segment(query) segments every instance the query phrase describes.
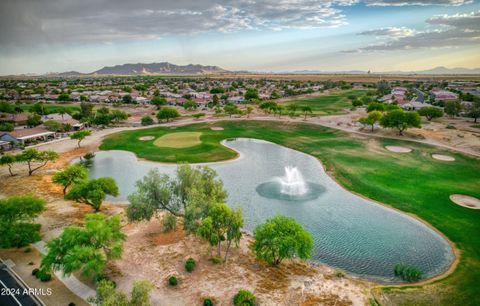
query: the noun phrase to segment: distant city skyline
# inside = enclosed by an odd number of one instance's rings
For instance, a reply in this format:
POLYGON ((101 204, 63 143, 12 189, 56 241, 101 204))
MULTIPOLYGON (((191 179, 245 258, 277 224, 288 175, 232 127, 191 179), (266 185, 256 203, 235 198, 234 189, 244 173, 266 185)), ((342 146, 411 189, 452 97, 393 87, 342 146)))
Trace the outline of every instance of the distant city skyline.
POLYGON ((181 65, 190 64, 215 65, 231 71, 243 70, 265 72, 313 70, 330 71, 370 70, 375 72, 427 70, 438 66, 480 68, 480 1, 458 0, 336 0, 328 1, 294 0, 263 1, 239 0, 156 1, 152 0, 122 1, 108 0, 65 1, 49 0, 1 0, 0 7, 0 75, 13 74, 59 72, 73 70, 88 74, 103 67, 127 63, 168 62, 181 65))

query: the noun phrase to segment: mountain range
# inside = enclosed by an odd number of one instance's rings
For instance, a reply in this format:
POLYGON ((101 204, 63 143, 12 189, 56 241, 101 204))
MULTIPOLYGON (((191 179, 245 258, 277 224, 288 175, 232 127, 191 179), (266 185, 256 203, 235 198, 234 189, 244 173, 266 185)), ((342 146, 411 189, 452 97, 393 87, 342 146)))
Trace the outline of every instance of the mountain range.
MULTIPOLYGON (((93 76, 116 75, 127 75, 131 76, 140 75, 201 75, 231 73, 246 74, 252 73, 271 74, 372 74, 376 75, 381 74, 404 75, 480 75, 480 68, 469 69, 460 67, 456 68, 448 68, 441 66, 427 70, 415 71, 402 71, 374 72, 358 70, 342 71, 330 71, 310 70, 271 72, 237 71, 229 71, 217 66, 207 66, 194 64, 182 65, 177 65, 166 62, 158 63, 146 63, 126 64, 111 66, 106 66, 91 73, 81 73, 76 71, 72 71, 57 73, 49 73, 42 76, 49 77, 66 77, 93 76)), ((34 76, 30 74, 22 76, 34 76)))

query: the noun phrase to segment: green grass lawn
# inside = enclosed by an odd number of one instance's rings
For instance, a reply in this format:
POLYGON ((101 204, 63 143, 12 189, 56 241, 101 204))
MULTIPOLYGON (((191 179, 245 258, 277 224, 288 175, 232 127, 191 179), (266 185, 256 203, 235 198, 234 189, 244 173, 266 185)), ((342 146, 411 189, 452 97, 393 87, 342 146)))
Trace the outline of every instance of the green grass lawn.
POLYGON ((285 103, 285 105, 294 104, 299 108, 306 106, 310 106, 312 109, 314 115, 330 115, 342 113, 343 109, 348 109, 352 107, 350 100, 349 101, 348 96, 352 95, 357 97, 362 96, 366 94, 366 90, 351 90, 348 91, 331 95, 315 97, 292 101, 285 103))
POLYGON ((460 262, 455 272, 446 278, 421 288, 405 290, 399 289, 385 289, 384 295, 405 294, 401 300, 408 304, 423 305, 480 305, 480 211, 466 208, 457 205, 448 200, 450 195, 456 193, 480 197, 480 161, 462 154, 412 142, 384 139, 360 139, 343 132, 309 124, 250 121, 231 122, 225 121, 210 125, 205 123, 173 128, 163 127, 117 133, 107 138, 100 147, 105 150, 127 150, 136 153, 139 157, 162 162, 200 162, 226 160, 235 157, 236 153, 220 144, 221 139, 243 137, 263 139, 310 154, 321 160, 326 167, 341 184, 350 190, 409 213, 415 214, 438 229, 454 242, 462 254, 460 262), (153 145, 153 141, 141 142, 138 137, 149 135, 159 137, 169 132, 202 132, 200 145, 182 149, 159 148, 153 145), (383 149, 387 145, 407 146, 413 149, 412 153, 397 154, 383 149), (456 162, 446 162, 435 160, 430 156, 434 153, 455 156, 456 162), (211 131, 211 126, 224 127, 223 131, 211 131))
POLYGON ((200 138, 201 134, 200 132, 175 132, 173 133, 166 134, 158 138, 154 141, 154 145, 158 147, 165 147, 178 149, 179 148, 185 148, 190 147, 201 144, 200 138))

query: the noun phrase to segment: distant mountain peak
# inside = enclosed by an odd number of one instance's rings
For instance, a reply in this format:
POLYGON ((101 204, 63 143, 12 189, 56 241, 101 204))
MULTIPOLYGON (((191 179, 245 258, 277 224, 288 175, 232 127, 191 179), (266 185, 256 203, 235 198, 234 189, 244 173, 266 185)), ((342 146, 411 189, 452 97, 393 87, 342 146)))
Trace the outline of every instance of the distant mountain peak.
POLYGON ((205 74, 224 73, 228 71, 216 66, 206 66, 197 64, 179 65, 172 64, 168 62, 161 62, 157 63, 135 63, 137 64, 130 63, 112 66, 107 66, 92 73, 92 74, 109 75, 141 75, 180 74, 205 74))

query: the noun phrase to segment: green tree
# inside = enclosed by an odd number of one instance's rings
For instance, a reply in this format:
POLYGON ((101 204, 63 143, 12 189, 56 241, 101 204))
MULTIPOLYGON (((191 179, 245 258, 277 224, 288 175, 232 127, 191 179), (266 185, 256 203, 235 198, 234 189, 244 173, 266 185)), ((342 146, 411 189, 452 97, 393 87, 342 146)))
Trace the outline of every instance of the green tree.
POLYGON ((243 217, 240 210, 234 210, 230 208, 225 204, 221 203, 217 203, 210 208, 207 217, 202 222, 197 232, 201 237, 208 241, 211 246, 218 246, 217 257, 221 256, 221 241, 227 241, 227 245, 224 260, 227 261, 229 251, 232 242, 239 243, 242 235, 241 230, 243 226, 243 217))
POLYGON ((73 225, 66 227, 60 236, 48 242, 47 245, 48 252, 43 258, 41 264, 41 268, 46 270, 63 271, 63 275, 69 275, 74 272, 81 271, 82 275, 87 277, 103 275, 104 269, 108 261, 121 258, 125 236, 121 230, 120 216, 114 216, 109 218, 101 213, 96 214, 87 214, 85 218, 85 227, 80 227, 73 225))
POLYGON ((444 113, 443 112, 440 108, 435 107, 431 106, 433 107, 425 107, 418 110, 418 114, 427 118, 428 121, 430 121, 435 118, 439 118, 443 116, 444 113))
POLYGON ((239 109, 237 105, 231 104, 226 104, 223 109, 225 113, 229 115, 229 116, 231 119, 232 115, 237 114, 239 113, 239 109))
POLYGON ((480 117, 480 98, 475 97, 473 103, 472 101, 471 105, 466 108, 467 114, 468 117, 473 118, 474 118, 474 122, 476 123, 478 118, 480 117))
POLYGON ((80 130, 70 135, 70 138, 74 140, 78 140, 77 144, 80 149, 80 147, 81 141, 85 139, 86 137, 91 135, 91 132, 88 130, 80 130))
POLYGON ((247 106, 246 109, 247 117, 248 119, 250 115, 253 111, 255 109, 251 106, 247 106))
POLYGON ((154 96, 151 100, 150 102, 151 104, 156 106, 157 110, 161 108, 161 106, 165 105, 167 104, 167 100, 163 97, 158 96, 154 96))
POLYGON ((93 115, 93 111, 94 105, 91 103, 85 102, 81 102, 80 105, 80 113, 82 118, 88 118, 92 116, 93 115))
POLYGON ((419 114, 416 112, 405 112, 402 110, 394 110, 384 114, 380 122, 381 125, 386 128, 394 128, 399 131, 399 135, 403 135, 404 131, 409 128, 414 127, 421 128, 421 120, 419 114))
POLYGON ((16 156, 17 161, 26 162, 28 167, 28 173, 30 177, 33 173, 33 172, 38 170, 43 167, 49 162, 53 162, 58 158, 58 154, 55 152, 50 150, 46 151, 39 151, 36 149, 32 148, 24 150, 21 154, 16 156), (34 164, 38 164, 35 168, 34 164))
POLYGON ((36 114, 41 115, 45 115, 46 113, 46 111, 43 103, 39 102, 34 104, 30 107, 30 111, 36 114))
POLYGON ((445 105, 444 110, 446 114, 450 115, 452 118, 459 115, 459 114, 462 109, 460 102, 456 101, 449 101, 445 103, 445 105))
POLYGON ((358 120, 361 124, 371 126, 371 130, 373 133, 374 127, 374 125, 380 121, 383 115, 382 114, 380 111, 370 111, 366 117, 363 117, 358 120))
POLYGON ((40 240, 41 239, 40 232, 41 224, 30 223, 45 210, 45 201, 33 196, 28 195, 26 196, 16 196, 4 199, 0 199, 0 248, 21 247, 40 240))
POLYGON ((269 219, 264 223, 257 226, 254 231, 254 235, 255 241, 253 245, 253 249, 257 258, 266 262, 271 265, 276 266, 280 264, 283 259, 287 258, 291 258, 295 256, 305 260, 309 258, 313 249, 313 240, 312 235, 293 219, 283 216, 276 216, 269 219))
POLYGON ((0 101, 0 112, 7 113, 13 113, 14 111, 14 106, 12 104, 5 101, 0 101))
POLYGON ((304 114, 304 118, 306 121, 307 115, 308 113, 312 114, 312 110, 310 106, 303 106, 302 105, 301 110, 304 114))
POLYGON ((120 122, 128 119, 128 115, 126 112, 116 109, 111 110, 110 119, 116 123, 118 123, 120 122))
POLYGON ((369 113, 373 111, 378 111, 382 112, 385 111, 385 105, 383 103, 373 102, 369 104, 368 104, 367 108, 367 112, 369 113))
POLYGON ((10 132, 14 130, 14 125, 13 123, 5 122, 7 123, 0 124, 0 131, 3 131, 10 132))
POLYGON ((58 101, 65 102, 71 100, 70 95, 67 93, 63 93, 59 95, 57 99, 58 101))
POLYGON ((33 114, 29 116, 28 117, 26 123, 27 126, 30 127, 35 127, 41 124, 42 124, 41 116, 37 114, 33 114))
POLYGON ((155 122, 154 121, 150 116, 146 115, 141 118, 141 125, 144 126, 151 125, 155 122))
POLYGON ((13 164, 17 162, 17 160, 16 156, 9 154, 5 154, 0 157, 0 165, 7 165, 8 167, 9 173, 12 177, 13 176, 15 175, 12 170, 12 168, 13 164))
POLYGON ((122 102, 128 104, 129 104, 133 103, 133 99, 131 95, 124 95, 122 98, 122 102))
POLYGON ((298 107, 296 107, 298 106, 294 103, 290 104, 286 104, 288 105, 286 107, 289 112, 289 115, 292 117, 294 117, 296 113, 298 107))
POLYGON ((168 175, 162 174, 156 169, 150 170, 147 175, 140 180, 136 182, 136 191, 128 197, 130 204, 127 208, 127 216, 130 221, 150 220, 158 211, 166 211, 177 217, 184 217, 184 228, 190 231, 195 231, 199 225, 199 221, 206 217, 211 206, 217 203, 221 203, 225 201, 227 194, 223 186, 223 182, 217 178, 217 173, 212 169, 208 167, 192 167, 188 165, 181 165, 177 167, 176 178, 170 178, 168 175))
POLYGON ((271 111, 276 109, 278 105, 276 102, 271 101, 267 101, 260 104, 259 107, 261 109, 266 113, 264 114, 270 113, 271 111))
POLYGON ((250 101, 255 99, 259 99, 258 90, 255 88, 248 88, 246 91, 244 96, 245 100, 250 101))
POLYGON ((68 166, 62 170, 55 173, 52 179, 53 182, 63 186, 63 194, 65 195, 68 188, 73 185, 85 181, 88 177, 88 170, 83 166, 79 164, 75 164, 68 166))
POLYGON ((180 117, 180 113, 174 108, 168 107, 164 107, 158 112, 156 116, 159 121, 165 120, 168 122, 172 119, 180 117))
POLYGON ((183 104, 184 109, 187 110, 193 110, 197 108, 198 106, 199 105, 195 102, 191 100, 189 100, 184 103, 183 104))
POLYGON ((65 199, 70 200, 74 200, 78 202, 82 202, 91 206, 96 210, 94 211, 99 211, 102 203, 105 199, 107 195, 118 196, 118 187, 114 179, 109 177, 102 177, 100 178, 94 179, 87 181, 82 181, 74 185, 69 192, 65 195, 65 199))

